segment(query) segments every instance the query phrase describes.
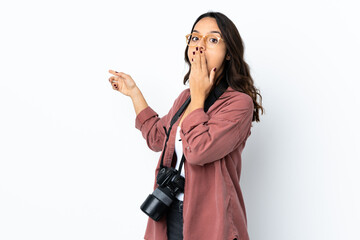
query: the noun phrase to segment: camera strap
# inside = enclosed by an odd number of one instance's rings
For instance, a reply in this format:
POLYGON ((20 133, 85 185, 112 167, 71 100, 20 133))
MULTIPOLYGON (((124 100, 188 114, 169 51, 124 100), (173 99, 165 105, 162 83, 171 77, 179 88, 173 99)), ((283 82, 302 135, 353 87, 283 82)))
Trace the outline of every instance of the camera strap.
MULTIPOLYGON (((225 92, 229 85, 228 86, 227 77, 227 73, 226 75, 226 79, 222 79, 218 85, 212 90, 205 101, 204 106, 204 112, 208 112, 207 111, 214 102, 225 92)), ((184 110, 189 104, 191 100, 191 96, 189 96, 189 97, 176 113, 173 117, 170 124, 169 130, 167 131, 165 125, 164 127, 166 135, 167 136, 162 156, 160 164, 160 169, 164 168, 163 164, 163 160, 167 144, 173 124, 176 122, 183 112, 184 110)), ((180 175, 183 163, 184 163, 185 159, 184 155, 183 153, 182 157, 177 174, 180 175)))

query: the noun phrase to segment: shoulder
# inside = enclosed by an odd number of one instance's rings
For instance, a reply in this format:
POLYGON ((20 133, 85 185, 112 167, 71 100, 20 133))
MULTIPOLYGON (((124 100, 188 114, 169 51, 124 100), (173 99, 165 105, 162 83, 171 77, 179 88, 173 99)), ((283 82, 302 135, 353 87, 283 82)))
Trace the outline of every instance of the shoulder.
POLYGON ((225 92, 221 95, 219 99, 221 98, 224 102, 225 104, 229 106, 238 108, 243 109, 253 110, 254 106, 253 100, 248 94, 235 90, 231 87, 229 86, 225 92))
POLYGON ((190 95, 190 88, 185 88, 187 89, 182 90, 177 98, 179 100, 182 102, 186 100, 190 95))
POLYGON ((187 89, 181 90, 180 94, 178 95, 173 104, 173 108, 179 108, 186 100, 190 95, 190 90, 188 87, 187 89))
POLYGON ((184 96, 182 97, 186 97, 190 96, 190 88, 187 88, 183 90, 182 91, 179 96, 179 97, 184 96))

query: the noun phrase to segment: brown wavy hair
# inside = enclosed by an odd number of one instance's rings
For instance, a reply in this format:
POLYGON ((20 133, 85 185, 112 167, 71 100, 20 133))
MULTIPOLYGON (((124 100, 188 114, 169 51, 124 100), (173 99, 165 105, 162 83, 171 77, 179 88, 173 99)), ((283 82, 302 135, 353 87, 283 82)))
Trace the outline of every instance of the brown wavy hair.
MULTIPOLYGON (((227 79, 228 83, 234 90, 245 93, 253 99, 254 109, 252 121, 260 122, 259 111, 261 108, 261 114, 265 113, 262 104, 262 97, 259 90, 254 86, 254 82, 250 74, 250 68, 244 59, 244 46, 243 41, 234 23, 225 15, 219 12, 210 11, 203 14, 198 17, 193 25, 190 33, 192 33, 195 26, 198 21, 205 17, 210 17, 215 19, 220 30, 226 46, 226 54, 230 54, 230 60, 224 60, 225 64, 224 69, 220 75, 216 80, 210 91, 212 91, 219 82, 223 79, 227 79), (257 95, 259 95, 260 102, 257 102, 257 95)), ((188 59, 187 50, 188 52, 188 46, 186 46, 185 53, 185 62, 189 65, 189 70, 184 77, 183 84, 184 82, 184 86, 189 79, 191 68, 191 64, 188 59)))

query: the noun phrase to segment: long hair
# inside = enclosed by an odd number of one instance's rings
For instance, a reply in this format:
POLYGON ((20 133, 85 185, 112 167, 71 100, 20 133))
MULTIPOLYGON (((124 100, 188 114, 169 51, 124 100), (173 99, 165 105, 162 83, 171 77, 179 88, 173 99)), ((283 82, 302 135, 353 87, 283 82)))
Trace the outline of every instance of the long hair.
MULTIPOLYGON (((264 109, 261 104, 262 100, 262 97, 259 90, 254 86, 254 82, 250 74, 250 69, 244 58, 244 45, 241 37, 236 27, 232 21, 222 13, 210 11, 203 14, 198 17, 192 27, 191 32, 192 33, 195 26, 198 21, 205 17, 210 17, 215 19, 220 30, 226 46, 226 54, 230 54, 230 60, 224 60, 225 62, 224 69, 213 85, 210 91, 212 91, 219 82, 223 79, 228 79, 228 85, 232 87, 235 90, 249 95, 253 99, 254 109, 252 121, 260 122, 259 112, 260 108, 263 115, 264 109), (257 102, 257 94, 260 98, 260 102, 257 102)), ((187 50, 188 52, 188 46, 186 46, 185 53, 185 62, 189 65, 189 70, 184 77, 183 84, 184 82, 184 86, 189 79, 189 77, 191 70, 191 64, 188 59, 187 50)))

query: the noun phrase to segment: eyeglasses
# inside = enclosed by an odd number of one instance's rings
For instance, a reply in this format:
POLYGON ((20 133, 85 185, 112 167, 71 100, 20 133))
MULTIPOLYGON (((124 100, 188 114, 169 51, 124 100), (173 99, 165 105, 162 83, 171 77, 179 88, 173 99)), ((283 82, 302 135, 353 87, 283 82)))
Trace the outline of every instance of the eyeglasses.
POLYGON ((193 32, 194 33, 188 34, 186 36, 186 41, 188 46, 192 47, 197 46, 200 41, 205 37, 205 43, 207 48, 212 48, 216 46, 220 41, 220 40, 224 41, 222 38, 214 34, 205 35, 201 35, 193 32))

